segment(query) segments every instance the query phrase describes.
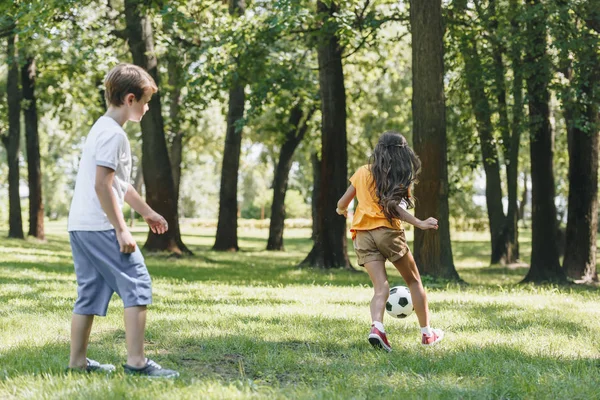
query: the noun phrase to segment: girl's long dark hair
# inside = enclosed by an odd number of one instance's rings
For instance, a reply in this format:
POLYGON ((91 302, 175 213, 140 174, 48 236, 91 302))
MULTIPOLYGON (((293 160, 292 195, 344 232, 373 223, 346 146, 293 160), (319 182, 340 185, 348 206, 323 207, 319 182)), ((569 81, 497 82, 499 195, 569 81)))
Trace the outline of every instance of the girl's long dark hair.
POLYGON ((373 179, 375 192, 385 217, 390 221, 399 218, 399 214, 395 205, 399 204, 401 200, 405 200, 410 208, 414 207, 410 192, 412 184, 416 182, 421 169, 421 162, 419 158, 409 146, 405 138, 398 132, 389 131, 382 134, 370 158, 370 166, 373 179))

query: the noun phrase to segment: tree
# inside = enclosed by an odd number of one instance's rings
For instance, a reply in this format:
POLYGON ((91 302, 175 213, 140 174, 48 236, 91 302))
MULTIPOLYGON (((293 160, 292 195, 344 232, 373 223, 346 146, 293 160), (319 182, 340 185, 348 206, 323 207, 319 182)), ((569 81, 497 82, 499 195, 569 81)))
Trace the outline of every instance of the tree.
POLYGON ((346 98, 342 60, 342 48, 336 35, 337 25, 334 15, 340 10, 335 2, 317 1, 317 12, 321 22, 320 32, 322 36, 318 47, 319 85, 321 101, 322 127, 322 142, 319 198, 318 203, 317 230, 313 248, 301 264, 327 269, 332 268, 351 268, 347 253, 346 219, 335 212, 337 202, 347 188, 347 161, 346 98))
POLYGON ((35 92, 36 78, 36 67, 35 58, 31 56, 26 59, 21 71, 22 91, 24 103, 24 111, 27 162, 28 166, 29 202, 29 230, 28 235, 33 236, 39 239, 44 239, 44 206, 42 194, 42 180, 40 151, 38 125, 37 100, 35 92))
POLYGON ((283 237, 285 214, 285 200, 288 184, 289 173, 292 165, 292 160, 295 150, 303 139, 308 129, 308 124, 315 110, 314 108, 307 111, 304 111, 302 103, 298 103, 293 106, 290 112, 288 124, 289 127, 286 133, 284 142, 281 147, 275 171, 273 182, 273 196, 269 234, 267 245, 267 250, 284 250, 283 237))
MULTIPOLYGON (((600 42, 597 34, 592 33, 593 25, 588 22, 586 26, 569 20, 569 7, 564 4, 561 14, 565 17, 563 22, 572 33, 567 39, 562 54, 564 70, 569 81, 570 90, 563 102, 568 135, 569 165, 569 188, 565 254, 563 268, 567 276, 579 282, 589 282, 598 279, 596 268, 596 240, 598 221, 598 165, 600 110, 600 59, 598 55, 598 46, 600 42), (572 63, 569 53, 574 55, 572 63)), ((591 8, 581 11, 586 21, 592 21, 591 8)))
MULTIPOLYGON (((468 28, 457 37, 465 65, 465 80, 467 85, 476 122, 486 180, 486 199, 492 247, 491 263, 498 262, 503 251, 501 244, 504 229, 505 217, 502 202, 502 191, 498 155, 492 120, 492 110, 486 92, 484 72, 477 46, 476 36, 468 28)), ((467 4, 466 0, 455 1, 456 15, 468 17, 467 4)))
POLYGON ((7 89, 8 119, 9 124, 7 136, 3 134, 0 137, 6 149, 9 171, 8 177, 9 195, 9 237, 23 239, 24 235, 22 226, 21 207, 19 192, 19 187, 20 181, 19 174, 20 125, 20 104, 21 98, 19 90, 19 66, 15 47, 16 43, 16 35, 12 32, 7 35, 7 58, 8 66, 7 89))
MULTIPOLYGON (((238 209, 237 198, 238 174, 240 159, 242 132, 242 121, 244 116, 245 102, 245 84, 237 71, 232 71, 229 92, 225 146, 223 155, 219 201, 219 213, 216 236, 213 250, 224 251, 238 251, 237 222, 238 209)), ((244 0, 229 0, 229 13, 233 16, 240 16, 244 14, 246 6, 244 0)))
MULTIPOLYGON (((160 91, 152 96, 147 114, 141 121, 143 148, 142 157, 143 173, 146 190, 146 200, 149 206, 168 220, 169 231, 162 235, 157 235, 150 230, 144 248, 151 251, 168 251, 178 254, 192 254, 181 239, 172 171, 167 148, 164 130, 164 124, 161 107, 161 96, 160 91)), ((160 82, 158 72, 158 61, 154 53, 154 42, 150 17, 141 14, 138 2, 134 0, 125 0, 126 33, 128 37, 128 44, 135 64, 147 70, 160 88, 160 82)))
POLYGON ((413 83, 412 101, 413 117, 413 142, 416 153, 420 156, 423 166, 419 181, 415 188, 415 196, 418 200, 415 215, 422 220, 433 215, 439 222, 439 231, 415 231, 415 259, 421 272, 425 275, 450 279, 460 279, 453 263, 449 224, 447 155, 444 87, 443 78, 444 74, 443 55, 443 28, 441 8, 441 0, 410 0, 410 17, 412 41, 413 83))
POLYGON ((525 52, 526 82, 528 100, 532 191, 532 248, 530 269, 523 281, 539 283, 548 281, 566 282, 566 277, 559 263, 556 222, 557 216, 556 207, 554 202, 555 194, 555 186, 553 168, 553 132, 550 123, 550 111, 549 107, 550 95, 548 87, 550 80, 550 64, 547 52, 547 19, 545 7, 539 0, 527 0, 526 6, 527 16, 527 43, 525 52))

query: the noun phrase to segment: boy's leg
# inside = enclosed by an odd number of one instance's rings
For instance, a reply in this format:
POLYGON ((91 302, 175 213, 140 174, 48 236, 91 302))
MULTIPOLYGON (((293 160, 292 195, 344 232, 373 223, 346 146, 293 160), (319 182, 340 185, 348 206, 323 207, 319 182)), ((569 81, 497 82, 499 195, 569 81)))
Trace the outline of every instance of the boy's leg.
POLYGON ((72 313, 70 355, 69 368, 74 368, 85 369, 87 366, 87 358, 86 358, 89 339, 94 317, 94 315, 83 315, 72 313))
POLYGON ((126 335, 127 349, 127 365, 137 368, 140 368, 146 366, 146 359, 144 353, 144 342, 146 319, 146 306, 133 306, 124 309, 124 318, 126 335))
POLYGON ((414 309, 421 327, 429 326, 429 312, 426 294, 422 284, 420 275, 416 264, 411 252, 409 250, 403 257, 393 263, 396 268, 402 276, 406 283, 410 291, 414 309))

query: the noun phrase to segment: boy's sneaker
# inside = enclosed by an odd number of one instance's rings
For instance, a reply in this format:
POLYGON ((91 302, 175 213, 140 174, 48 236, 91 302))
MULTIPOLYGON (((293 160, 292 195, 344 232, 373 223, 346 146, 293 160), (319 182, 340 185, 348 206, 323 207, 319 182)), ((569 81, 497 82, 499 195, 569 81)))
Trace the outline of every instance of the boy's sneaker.
POLYGON ((445 332, 440 329, 432 329, 432 334, 429 336, 425 335, 427 334, 422 334, 422 345, 425 346, 432 346, 441 341, 444 337, 444 333, 445 332))
POLYGON ((86 358, 87 364, 86 368, 67 368, 67 372, 97 372, 112 373, 116 369, 114 365, 110 364, 101 364, 97 361, 86 358))
POLYGON ((126 364, 123 366, 126 374, 143 376, 151 378, 175 378, 179 377, 179 373, 176 371, 167 369, 163 369, 159 364, 150 359, 146 358, 146 366, 139 368, 132 367, 126 364))
POLYGON ((369 334, 368 339, 372 346, 377 348, 381 348, 390 353, 392 350, 391 346, 388 341, 385 333, 379 330, 372 324, 371 330, 369 334))

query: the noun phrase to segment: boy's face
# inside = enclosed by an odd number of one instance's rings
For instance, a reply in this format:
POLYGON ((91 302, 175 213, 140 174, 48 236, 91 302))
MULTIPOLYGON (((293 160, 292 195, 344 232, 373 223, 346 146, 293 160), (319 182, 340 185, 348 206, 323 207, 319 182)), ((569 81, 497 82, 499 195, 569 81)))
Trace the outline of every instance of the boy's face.
POLYGON ((137 122, 141 121, 142 118, 149 108, 148 104, 152 96, 152 92, 146 91, 142 97, 138 102, 133 94, 128 94, 126 98, 126 104, 129 109, 129 116, 128 120, 137 122))

